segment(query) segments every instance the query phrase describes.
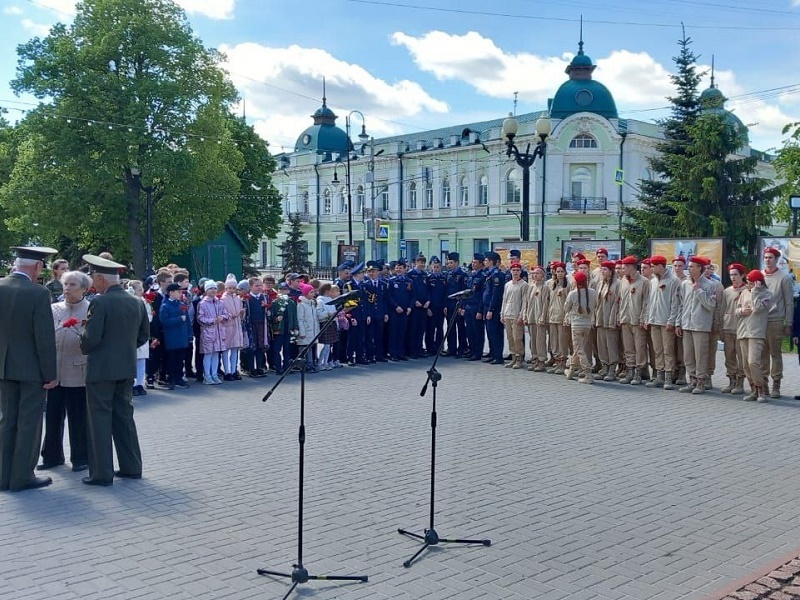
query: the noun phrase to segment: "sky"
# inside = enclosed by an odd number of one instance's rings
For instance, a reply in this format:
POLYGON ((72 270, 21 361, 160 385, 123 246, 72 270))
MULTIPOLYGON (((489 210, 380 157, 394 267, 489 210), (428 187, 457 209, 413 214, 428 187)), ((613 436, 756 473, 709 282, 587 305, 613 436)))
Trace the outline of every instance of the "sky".
MULTIPOLYGON (((193 30, 206 46, 220 49, 226 56, 225 66, 245 103, 237 107, 276 153, 293 150, 298 135, 313 122, 309 116, 321 105, 323 76, 326 80, 327 103, 339 116, 338 125, 344 128, 348 113, 356 136, 363 118, 367 133, 377 138, 502 117, 512 110, 521 113, 543 110, 566 76, 564 69, 577 50, 582 16, 584 49, 597 66, 593 76, 612 91, 621 117, 650 121, 665 117, 672 86, 669 79, 683 22, 704 76, 701 89, 708 87, 711 59, 714 54, 716 84, 729 100, 727 105, 750 129, 751 147, 772 152, 783 144, 782 127, 800 119, 800 76, 797 39, 800 34, 800 0, 761 0, 757 9, 750 0, 662 0, 646 3, 639 0, 459 0, 305 0, 175 0, 185 9, 193 30)), ((35 99, 15 96, 7 84, 15 77, 17 45, 35 36, 44 36, 55 22, 70 22, 75 13, 75 0, 0 0, 0 107, 10 109, 6 117, 15 122, 35 99)))

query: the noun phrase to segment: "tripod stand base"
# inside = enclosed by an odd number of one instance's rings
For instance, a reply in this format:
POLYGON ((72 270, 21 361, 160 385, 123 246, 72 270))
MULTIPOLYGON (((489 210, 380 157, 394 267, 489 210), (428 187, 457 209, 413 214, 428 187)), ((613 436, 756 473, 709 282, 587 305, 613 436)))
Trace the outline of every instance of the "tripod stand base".
POLYGON ((283 599, 284 600, 289 597, 298 584, 305 583, 311 580, 348 581, 368 582, 368 576, 350 576, 328 575, 310 575, 305 567, 301 564, 295 564, 291 573, 280 572, 267 569, 257 569, 257 573, 260 575, 281 577, 290 579, 293 583, 283 599))
POLYGON ((440 538, 434 529, 426 529, 422 535, 402 529, 398 529, 398 533, 404 535, 418 539, 423 541, 423 546, 409 559, 402 563, 404 567, 409 568, 415 559, 421 555, 428 547, 437 545, 441 543, 462 544, 491 546, 491 541, 487 539, 449 539, 440 538))

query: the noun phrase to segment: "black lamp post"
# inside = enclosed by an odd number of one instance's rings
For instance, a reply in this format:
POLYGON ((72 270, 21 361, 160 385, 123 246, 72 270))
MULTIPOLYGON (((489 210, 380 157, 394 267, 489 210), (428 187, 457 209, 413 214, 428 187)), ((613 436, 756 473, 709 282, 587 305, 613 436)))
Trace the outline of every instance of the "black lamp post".
MULTIPOLYGON (((534 163, 537 157, 544 158, 546 150, 546 140, 551 131, 551 122, 548 116, 539 117, 535 123, 536 133, 539 139, 533 151, 529 142, 524 153, 515 145, 514 140, 517 134, 519 125, 513 115, 509 113, 509 117, 504 120, 502 127, 502 135, 507 144, 506 156, 513 156, 515 161, 523 170, 522 193, 521 230, 522 241, 530 241, 530 168, 534 163)), ((542 245, 544 242, 544 229, 542 225, 542 245)))
POLYGON ((137 167, 131 167, 131 174, 137 183, 139 190, 144 190, 146 194, 146 241, 145 264, 145 277, 154 274, 153 263, 153 205, 152 198, 153 186, 142 186, 141 179, 141 169, 137 167))
POLYGON ((369 138, 365 130, 365 119, 363 113, 357 110, 352 110, 346 117, 347 152, 346 159, 346 177, 347 199, 348 227, 348 244, 352 246, 353 242, 352 202, 351 185, 351 171, 350 167, 352 144, 350 139, 351 125, 351 118, 354 113, 360 115, 362 122, 362 130, 358 137, 364 145, 369 138))

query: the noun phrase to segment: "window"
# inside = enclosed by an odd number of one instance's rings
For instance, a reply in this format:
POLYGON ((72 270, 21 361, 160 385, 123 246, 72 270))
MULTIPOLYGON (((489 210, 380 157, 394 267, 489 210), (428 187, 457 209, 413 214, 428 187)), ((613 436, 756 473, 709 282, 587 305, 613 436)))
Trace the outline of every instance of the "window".
POLYGON ((479 239, 474 239, 473 244, 473 249, 474 253, 479 253, 484 254, 490 250, 489 241, 488 239, 477 238, 479 239))
POLYGON ((321 243, 320 254, 320 266, 332 266, 332 244, 329 240, 321 243))
POLYGON ((408 193, 407 208, 410 210, 416 210, 418 206, 417 203, 417 187, 415 182, 411 182, 408 189, 408 193))
POLYGON ((410 258, 412 259, 416 257, 419 253, 419 240, 406 240, 406 258, 410 258))
POLYGON ((381 184, 382 190, 380 196, 380 210, 385 211, 389 211, 389 188, 387 183, 381 184))
POLYGON ((488 177, 484 175, 480 179, 478 205, 484 206, 488 205, 488 177))
POLYGON ((587 166, 574 166, 571 170, 570 182, 571 196, 577 198, 589 197, 593 195, 593 170, 587 166))
POLYGON ((466 177, 461 179, 459 190, 459 206, 464 207, 469 207, 469 194, 468 181, 466 177))
POLYGON ((431 182, 427 182, 425 188, 424 209, 433 209, 433 185, 431 182))
POLYGON ((581 134, 572 139, 569 146, 571 148, 597 148, 597 142, 591 135, 581 134))
POLYGON ((305 191, 302 198, 302 204, 301 211, 304 215, 309 213, 309 192, 305 191))
POLYGON ((344 214, 348 212, 347 202, 347 198, 346 193, 344 189, 341 189, 339 196, 339 213, 344 214))
POLYGON ((260 267, 264 268, 267 266, 268 242, 262 241, 260 250, 260 267))
POLYGON ((506 190, 505 203, 519 203, 521 200, 521 187, 519 181, 519 176, 516 170, 512 170, 508 172, 506 180, 506 190))
POLYGON ((365 193, 363 185, 359 185, 357 189, 356 198, 356 202, 354 206, 354 214, 363 214, 365 206, 365 193))
POLYGON ((451 204, 451 190, 450 185, 449 178, 445 177, 442 183, 442 190, 441 201, 440 208, 450 208, 451 204))
POLYGON ((330 190, 326 189, 323 194, 323 214, 329 215, 332 214, 332 203, 331 194, 330 190))

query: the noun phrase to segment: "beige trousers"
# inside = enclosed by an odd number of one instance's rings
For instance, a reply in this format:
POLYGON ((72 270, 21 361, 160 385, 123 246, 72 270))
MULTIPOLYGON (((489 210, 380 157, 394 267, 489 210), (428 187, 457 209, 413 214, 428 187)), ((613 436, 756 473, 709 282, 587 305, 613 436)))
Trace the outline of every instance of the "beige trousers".
POLYGON ((708 375, 708 363, 710 332, 706 332, 683 330, 682 334, 684 358, 686 368, 687 378, 692 376, 699 379, 705 379, 708 375))
POLYGON ((550 338, 550 347, 554 357, 560 359, 568 358, 569 346, 566 336, 566 329, 563 325, 555 324, 549 324, 550 338))
POLYGON ((547 360, 547 325, 536 325, 530 324, 528 327, 530 343, 529 341, 532 358, 537 359, 543 362, 547 360))
POLYGON ((613 365, 619 362, 619 330, 615 328, 598 327, 596 330, 597 334, 597 344, 598 352, 601 364, 606 365, 613 365))
POLYGON ((768 321, 766 339, 761 361, 764 377, 771 376, 774 381, 781 381, 783 374, 783 365, 781 345, 784 335, 784 327, 782 321, 768 321))
POLYGON ((639 325, 622 324, 623 343, 626 365, 629 369, 635 367, 642 368, 648 364, 648 355, 646 331, 639 325))
MULTIPOLYGON (((735 333, 729 333, 723 332, 723 337, 725 361, 726 373, 727 377, 744 377, 745 375, 743 356, 741 346, 737 341, 735 333)), ((759 363, 761 362, 759 357, 759 363)))
POLYGON ((649 329, 655 356, 655 369, 667 372, 673 372, 677 367, 675 352, 676 345, 675 341, 676 337, 674 330, 670 330, 665 326, 655 325, 651 325, 649 329))
POLYGON ((525 357, 524 338, 525 325, 514 320, 509 319, 504 322, 510 354, 517 356, 525 357))
POLYGON ((592 366, 590 357, 591 355, 591 328, 583 328, 571 326, 572 346, 573 344, 574 352, 570 365, 572 369, 580 368, 581 372, 590 375, 592 366))
POLYGON ((762 359, 764 352, 765 340, 753 338, 738 339, 738 344, 741 356, 744 360, 744 371, 746 376, 753 386, 763 386, 765 383, 762 359))

